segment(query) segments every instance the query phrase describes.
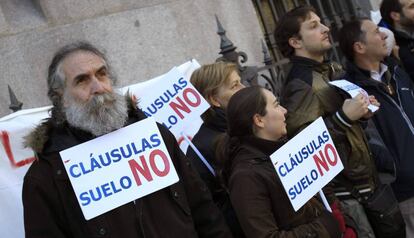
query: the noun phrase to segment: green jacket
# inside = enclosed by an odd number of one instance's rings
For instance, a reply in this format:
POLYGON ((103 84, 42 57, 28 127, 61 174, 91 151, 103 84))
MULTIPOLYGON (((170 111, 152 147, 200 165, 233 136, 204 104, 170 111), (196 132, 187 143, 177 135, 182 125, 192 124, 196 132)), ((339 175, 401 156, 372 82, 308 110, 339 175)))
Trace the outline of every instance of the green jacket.
POLYGON ((352 184, 353 189, 360 191, 374 190, 377 179, 377 175, 374 163, 364 131, 359 121, 352 122, 344 116, 341 108, 346 97, 343 92, 328 83, 339 76, 343 73, 342 67, 335 63, 320 63, 310 59, 296 56, 291 58, 291 69, 288 75, 286 83, 283 90, 281 101, 288 111, 287 118, 287 126, 288 136, 291 138, 319 117, 323 118, 329 130, 344 166, 344 170, 336 177, 329 187, 334 191, 326 191, 329 199, 331 201, 335 198, 333 192, 339 194, 350 194, 346 184, 352 184))

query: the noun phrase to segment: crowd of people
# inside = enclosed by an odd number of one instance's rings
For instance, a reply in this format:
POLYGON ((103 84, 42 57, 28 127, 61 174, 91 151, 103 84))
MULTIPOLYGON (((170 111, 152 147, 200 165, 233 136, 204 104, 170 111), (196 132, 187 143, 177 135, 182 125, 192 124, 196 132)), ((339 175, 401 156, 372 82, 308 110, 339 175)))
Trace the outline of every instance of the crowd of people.
POLYGON ((414 0, 383 0, 381 7, 382 25, 389 29, 386 33, 370 19, 360 18, 345 23, 339 33, 339 45, 347 61, 345 66, 325 58, 332 45, 329 35, 329 28, 322 24, 320 18, 311 6, 302 6, 292 9, 280 19, 273 35, 281 53, 290 60, 287 76, 278 96, 260 86, 246 87, 242 84, 236 64, 219 62, 202 66, 192 74, 190 81, 211 106, 202 116, 203 123, 192 141, 198 152, 190 147, 184 156, 172 134, 162 124, 158 126, 180 179, 177 183, 109 211, 90 220, 85 220, 63 165, 59 152, 144 119, 145 115, 128 96, 123 96, 114 89, 116 79, 103 53, 90 43, 78 42, 62 47, 55 55, 49 67, 48 78, 48 95, 53 104, 50 117, 27 136, 26 142, 35 152, 37 158, 25 176, 23 190, 24 220, 26 237, 251 237, 342 237, 346 238, 361 237, 414 237, 414 162, 411 157, 414 153, 414 66, 414 0), (324 189, 332 213, 324 205, 320 196, 316 195, 298 210, 294 210, 270 159, 270 155, 319 117, 323 118, 340 156, 344 169, 324 189), (365 90, 353 98, 329 82, 343 78, 365 90), (387 44, 387 39, 395 36, 395 44, 387 44), (369 109, 370 104, 380 109, 374 112, 369 109), (200 152, 206 160, 198 158, 200 152))

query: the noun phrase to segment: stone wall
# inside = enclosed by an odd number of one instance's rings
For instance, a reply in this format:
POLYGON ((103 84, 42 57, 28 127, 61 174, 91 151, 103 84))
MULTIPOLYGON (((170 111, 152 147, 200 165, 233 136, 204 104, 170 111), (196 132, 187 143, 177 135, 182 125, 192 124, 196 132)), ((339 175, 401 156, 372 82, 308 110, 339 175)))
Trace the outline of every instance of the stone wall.
POLYGON ((260 41, 262 34, 252 2, 247 0, 89 0, 0 0, 0 117, 11 113, 7 85, 11 86, 19 100, 24 103, 23 109, 43 106, 51 104, 46 96, 46 74, 48 65, 55 51, 65 44, 78 40, 86 40, 105 50, 119 78, 119 87, 143 81, 167 72, 170 68, 193 58, 197 59, 201 64, 213 62, 219 55, 219 41, 214 14, 218 15, 229 37, 237 47, 249 56, 248 65, 261 65, 262 59, 260 41))

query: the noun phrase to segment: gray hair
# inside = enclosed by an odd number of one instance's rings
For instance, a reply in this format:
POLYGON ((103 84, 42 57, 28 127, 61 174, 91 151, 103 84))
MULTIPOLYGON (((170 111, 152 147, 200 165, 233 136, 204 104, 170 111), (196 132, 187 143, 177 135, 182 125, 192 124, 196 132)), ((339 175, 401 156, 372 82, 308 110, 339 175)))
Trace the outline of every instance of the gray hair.
POLYGON ((91 44, 83 41, 76 42, 66 45, 58 50, 55 54, 49 66, 48 73, 47 81, 48 89, 48 96, 51 101, 53 105, 52 112, 52 118, 57 119, 57 123, 65 121, 64 115, 62 111, 62 102, 63 94, 65 86, 65 75, 62 70, 62 64, 63 60, 73 53, 80 51, 84 51, 92 53, 103 59, 105 63, 110 77, 112 81, 112 85, 116 83, 116 77, 112 73, 108 64, 107 58, 104 53, 91 44))

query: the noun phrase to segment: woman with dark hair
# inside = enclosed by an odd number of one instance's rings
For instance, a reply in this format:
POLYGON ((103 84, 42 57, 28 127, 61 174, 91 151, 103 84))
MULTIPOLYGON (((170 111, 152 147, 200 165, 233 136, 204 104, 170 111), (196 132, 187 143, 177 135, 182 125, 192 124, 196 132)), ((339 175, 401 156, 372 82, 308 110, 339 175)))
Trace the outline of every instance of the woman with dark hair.
POLYGON ((276 173, 269 156, 284 144, 283 138, 286 133, 285 115, 287 110, 280 105, 277 98, 269 91, 260 87, 249 87, 239 91, 232 96, 227 107, 227 117, 228 127, 227 134, 219 143, 218 156, 225 164, 222 174, 223 179, 229 190, 231 201, 246 237, 341 237, 341 232, 338 223, 332 214, 326 211, 321 203, 315 197, 308 201, 302 208, 295 212, 276 173))

